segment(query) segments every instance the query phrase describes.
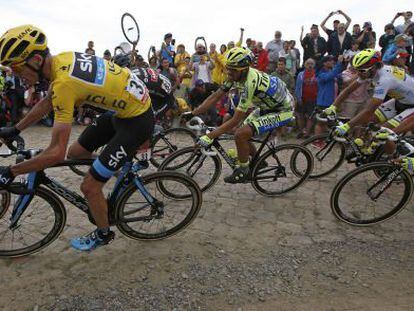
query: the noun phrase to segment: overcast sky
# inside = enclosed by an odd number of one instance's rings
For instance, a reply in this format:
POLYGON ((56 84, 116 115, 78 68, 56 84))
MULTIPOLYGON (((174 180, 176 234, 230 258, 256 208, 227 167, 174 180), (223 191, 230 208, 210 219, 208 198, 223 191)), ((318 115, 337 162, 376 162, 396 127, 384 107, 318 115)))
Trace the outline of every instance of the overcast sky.
MULTIPOLYGON (((301 25, 305 26, 306 32, 313 23, 319 24, 329 12, 341 9, 352 18, 352 24, 371 21, 378 36, 382 34, 384 25, 390 21, 398 11, 414 10, 413 0, 341 0, 286 1, 268 0, 250 1, 216 0, 202 1, 186 0, 168 1, 162 0, 150 1, 128 0, 117 1, 55 0, 0 0, 1 19, 0 28, 1 33, 14 26, 31 23, 43 29, 47 34, 52 54, 71 50, 84 51, 89 40, 93 40, 98 56, 106 49, 113 51, 114 47, 124 40, 120 25, 121 16, 125 12, 129 12, 135 16, 141 30, 140 52, 146 58, 149 46, 154 45, 159 49, 165 33, 172 32, 177 43, 184 43, 191 54, 194 49, 194 39, 199 36, 205 36, 209 45, 212 41, 218 45, 233 40, 238 40, 240 26, 245 28, 245 38, 250 37, 265 44, 273 38, 275 30, 282 30, 283 39, 299 39, 301 25)), ((333 19, 345 20, 336 14, 327 24, 331 28, 333 19)), ((402 23, 402 17, 397 23, 402 23)))

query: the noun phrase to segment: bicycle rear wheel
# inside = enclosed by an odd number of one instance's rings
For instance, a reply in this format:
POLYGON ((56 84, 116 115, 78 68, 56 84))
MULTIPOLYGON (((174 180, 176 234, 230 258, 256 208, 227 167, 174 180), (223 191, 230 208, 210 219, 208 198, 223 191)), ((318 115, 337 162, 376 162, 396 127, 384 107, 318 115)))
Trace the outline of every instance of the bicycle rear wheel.
MULTIPOLYGON (((66 218, 66 211, 61 201, 50 191, 42 187, 37 188, 33 198, 19 220, 17 224, 14 228, 10 228, 10 220, 12 213, 12 209, 10 206, 0 219, 0 257, 18 257, 32 254, 41 250, 54 241, 60 234, 65 226, 66 218)), ((12 197, 12 201, 17 198, 12 197)))
POLYGON ((217 182, 222 170, 222 163, 220 157, 216 155, 212 156, 205 155, 200 148, 188 147, 176 151, 167 158, 159 167, 159 171, 178 171, 194 179, 199 186, 202 192, 206 191, 212 187, 217 182))
POLYGON ((163 161, 173 152, 186 147, 194 146, 197 139, 197 137, 191 130, 184 128, 171 128, 161 132, 155 136, 152 142, 152 156, 150 161, 154 166, 158 168, 163 161))
POLYGON ((398 166, 391 163, 383 162, 374 162, 358 167, 347 174, 338 182, 333 190, 330 201, 332 212, 338 219, 352 225, 362 226, 379 223, 392 217, 402 210, 409 201, 412 195, 413 187, 413 182, 409 173, 398 166))
POLYGON ((252 185, 258 193, 268 196, 277 196, 293 190, 301 185, 311 174, 313 167, 313 160, 312 155, 308 149, 300 145, 292 144, 286 144, 274 147, 263 154, 257 161, 252 171, 252 185))
POLYGON ((196 217, 202 205, 202 194, 196 183, 190 178, 180 173, 174 172, 163 171, 144 176, 141 181, 146 191, 156 200, 156 204, 149 204, 144 196, 143 191, 137 189, 135 184, 130 184, 121 196, 115 208, 115 214, 117 218, 117 227, 122 233, 131 238, 141 240, 154 240, 163 239, 175 235, 187 227, 196 217), (176 200, 176 196, 178 193, 189 199, 176 200))
POLYGON ((312 153, 314 160, 314 167, 312 172, 309 177, 311 179, 321 178, 330 174, 339 168, 342 164, 345 158, 345 147, 343 143, 335 141, 336 140, 330 138, 328 133, 313 136, 306 140, 302 142, 302 145, 308 148, 308 150, 312 153))

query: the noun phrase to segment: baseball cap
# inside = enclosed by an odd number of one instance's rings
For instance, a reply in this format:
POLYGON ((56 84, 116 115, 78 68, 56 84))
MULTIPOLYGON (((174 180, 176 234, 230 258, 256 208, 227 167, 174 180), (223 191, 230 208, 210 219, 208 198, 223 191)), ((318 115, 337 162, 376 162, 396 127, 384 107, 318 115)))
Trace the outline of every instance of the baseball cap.
POLYGON ((168 38, 172 38, 172 34, 170 33, 168 33, 164 35, 164 40, 168 38))
POLYGON ((204 81, 202 79, 198 79, 197 81, 196 79, 195 86, 203 86, 204 85, 204 81))
POLYGON ((401 40, 408 41, 409 41, 409 37, 405 34, 399 34, 394 38, 394 42, 401 40))
POLYGON ((335 57, 331 55, 327 55, 323 57, 322 56, 321 62, 324 63, 328 61, 334 60, 335 58, 335 57))
POLYGON ((363 28, 368 27, 372 27, 372 23, 368 21, 366 22, 364 22, 363 27, 363 28))

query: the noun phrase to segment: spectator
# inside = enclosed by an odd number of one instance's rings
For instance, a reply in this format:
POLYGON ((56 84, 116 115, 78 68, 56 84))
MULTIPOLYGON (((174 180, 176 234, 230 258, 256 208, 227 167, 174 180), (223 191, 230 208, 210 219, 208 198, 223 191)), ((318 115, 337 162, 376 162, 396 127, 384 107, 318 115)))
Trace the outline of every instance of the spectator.
POLYGON ((320 60, 322 56, 326 53, 327 49, 327 43, 325 39, 319 35, 318 25, 312 25, 310 34, 306 34, 305 38, 303 38, 303 32, 304 28, 302 25, 300 40, 302 46, 304 50, 304 54, 303 61, 305 62, 308 58, 312 58, 316 61, 320 60))
POLYGON ((268 51, 269 61, 268 68, 269 72, 273 72, 276 69, 279 56, 279 52, 283 50, 283 45, 282 34, 280 31, 276 31, 275 34, 274 40, 271 41, 267 43, 266 47, 267 53, 268 51))
POLYGON ((13 75, 11 71, 8 71, 6 74, 5 83, 9 85, 6 92, 6 95, 9 99, 11 103, 11 120, 12 124, 16 124, 19 120, 20 111, 24 104, 24 96, 25 90, 23 85, 21 81, 18 77, 13 75))
POLYGON ((271 73, 272 76, 275 76, 281 79, 286 85, 288 89, 291 94, 294 94, 295 85, 294 76, 287 68, 286 63, 287 63, 285 58, 283 57, 279 57, 277 68, 275 72, 271 73))
POLYGON ((362 50, 369 48, 375 48, 376 40, 376 33, 373 31, 371 22, 365 22, 363 26, 363 30, 360 35, 357 39, 357 41, 359 44, 359 49, 362 50))
POLYGON ((302 137, 307 138, 310 136, 313 125, 313 119, 311 117, 315 108, 317 97, 317 81, 315 71, 315 67, 316 63, 312 58, 308 58, 304 64, 305 69, 298 74, 296 84, 295 90, 296 102, 296 106, 295 113, 296 111, 298 131, 297 138, 301 138, 302 137))
POLYGON ((164 59, 168 60, 169 64, 172 65, 174 64, 173 60, 174 54, 175 56, 174 49, 174 48, 172 44, 172 34, 170 33, 168 33, 164 35, 164 40, 161 46, 161 55, 160 55, 162 60, 164 59))
POLYGON ((399 17, 403 17, 404 19, 404 23, 399 25, 395 27, 396 34, 401 34, 405 33, 406 29, 413 23, 411 20, 412 16, 412 12, 410 11, 406 11, 408 12, 397 13, 396 15, 391 22, 391 24, 394 24, 395 20, 399 17))
POLYGON ((250 38, 247 38, 246 41, 246 47, 251 50, 253 51, 253 50, 255 46, 255 41, 250 38))
POLYGON ((88 44, 88 46, 85 51, 86 54, 95 55, 94 44, 94 42, 93 41, 89 41, 88 44))
POLYGON ((227 50, 227 46, 224 44, 223 43, 220 47, 220 53, 224 56, 227 50))
POLYGON ((325 25, 328 19, 334 15, 337 14, 344 16, 344 17, 347 21, 347 23, 345 25, 345 30, 347 30, 351 22, 351 18, 341 10, 337 10, 339 11, 329 13, 329 15, 324 19, 320 25, 321 27, 328 36, 328 40, 330 38, 333 33, 337 31, 337 28, 340 23, 340 21, 338 20, 334 20, 333 23, 333 28, 332 30, 327 28, 326 27, 325 25))
POLYGON ((110 61, 112 57, 111 54, 111 53, 108 49, 104 51, 103 58, 106 60, 110 61))
POLYGON ((382 58, 383 62, 386 64, 391 64, 396 57, 399 49, 404 49, 409 45, 409 41, 410 39, 407 35, 403 34, 398 34, 395 38, 393 43, 389 44, 382 58))
MULTIPOLYGON (((190 91, 189 98, 189 103, 192 109, 193 110, 201 104, 208 97, 213 93, 218 90, 219 86, 211 83, 205 83, 201 80, 197 80, 194 84, 194 88, 190 91)), ((208 125, 213 126, 217 125, 217 110, 215 106, 209 109, 209 110, 205 116, 203 116, 204 120, 208 125)))
POLYGON ((283 49, 279 53, 279 58, 284 58, 285 60, 286 69, 294 76, 296 72, 296 55, 295 51, 291 49, 290 45, 290 41, 284 41, 283 45, 283 49))
POLYGON ((297 71, 300 67, 300 57, 301 55, 299 49, 294 46, 296 46, 296 42, 295 40, 291 40, 290 42, 290 46, 293 51, 295 52, 296 56, 296 68, 295 72, 297 72, 297 71))
POLYGON ((149 67, 154 70, 158 70, 159 65, 158 64, 158 58, 157 56, 153 56, 149 58, 149 67))
POLYGON ((213 68, 211 76, 212 82, 217 84, 220 85, 224 82, 223 77, 224 79, 225 66, 224 59, 224 55, 218 53, 216 49, 216 45, 213 43, 211 44, 210 45, 210 49, 209 54, 211 59, 214 64, 215 67, 213 68))
POLYGON ((358 49, 359 45, 357 41, 355 40, 354 40, 351 45, 351 49, 347 50, 344 51, 344 57, 345 61, 349 62, 353 56, 354 56, 361 51, 358 49))
MULTIPOLYGON (((337 84, 337 80, 340 76, 344 68, 342 63, 344 59, 342 55, 338 56, 338 61, 335 66, 335 57, 331 55, 323 56, 322 63, 322 67, 316 73, 318 86, 317 103, 317 108, 324 109, 328 107, 333 103, 336 96, 338 88, 337 84)), ((315 130, 316 135, 323 133, 326 128, 324 124, 317 123, 315 130)))
POLYGON ((379 45, 382 49, 381 50, 381 54, 384 55, 388 47, 393 41, 395 37, 396 36, 395 31, 393 24, 389 23, 391 24, 387 24, 384 28, 384 32, 386 32, 380 37, 379 41, 379 45))
POLYGON ((200 56, 200 61, 195 63, 193 63, 192 70, 194 72, 193 77, 193 86, 195 86, 195 82, 199 80, 203 81, 205 83, 211 83, 212 81, 211 75, 212 71, 215 67, 214 63, 211 60, 210 56, 207 54, 200 56))
POLYGON ((188 52, 186 52, 185 47, 183 44, 179 44, 177 47, 177 52, 174 59, 174 63, 178 73, 180 74, 181 73, 185 70, 187 66, 185 58, 190 58, 190 56, 188 52))
POLYGON ((198 43, 196 47, 196 50, 194 54, 192 55, 191 60, 193 63, 197 63, 200 62, 201 56, 206 55, 207 53, 206 48, 203 44, 199 43, 198 43))
POLYGON ((168 59, 164 58, 163 58, 161 62, 161 64, 158 69, 159 74, 160 73, 166 77, 170 80, 172 86, 172 90, 175 91, 179 86, 180 82, 179 80, 177 71, 172 67, 168 59))
POLYGON ((354 24, 353 26, 352 35, 351 35, 353 40, 355 40, 359 37, 361 33, 361 29, 359 24, 354 24))
POLYGON ((392 65, 399 67, 403 69, 407 72, 408 72, 408 68, 407 63, 408 65, 409 54, 406 49, 401 48, 397 50, 397 51, 395 59, 392 61, 392 65))
POLYGON ((344 23, 340 23, 337 28, 337 31, 331 34, 328 41, 328 53, 333 56, 336 57, 343 54, 344 51, 347 50, 351 49, 352 41, 352 37, 349 32, 346 31, 346 27, 344 23))
POLYGON ((193 74, 191 71, 191 67, 192 67, 191 63, 191 59, 189 56, 184 59, 184 65, 181 65, 179 70, 178 71, 179 78, 181 82, 179 92, 177 89, 176 94, 177 97, 188 98, 189 91, 191 87, 192 80, 193 74))
MULTIPOLYGON (((341 108, 338 112, 338 117, 342 119, 349 120, 351 119, 364 109, 367 105, 369 97, 368 90, 370 83, 368 79, 366 80, 360 81, 360 86, 349 95, 344 101, 341 105, 341 108)), ((357 79, 358 79, 358 75, 352 66, 348 66, 348 68, 342 72, 341 76, 343 84, 344 89, 357 79)))
POLYGON ((263 43, 261 42, 257 42, 256 54, 257 62, 255 68, 263 72, 265 72, 269 63, 269 60, 268 53, 263 47, 263 43))

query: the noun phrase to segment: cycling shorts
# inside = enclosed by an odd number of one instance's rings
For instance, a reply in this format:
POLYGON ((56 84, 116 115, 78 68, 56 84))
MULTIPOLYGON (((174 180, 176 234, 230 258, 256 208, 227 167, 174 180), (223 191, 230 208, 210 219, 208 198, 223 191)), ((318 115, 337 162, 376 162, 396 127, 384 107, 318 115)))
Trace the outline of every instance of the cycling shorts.
POLYGON ((249 125, 253 131, 253 135, 259 135, 271 131, 276 128, 284 126, 290 123, 294 119, 294 115, 292 110, 278 112, 260 113, 260 109, 256 109, 248 115, 243 124, 244 125, 249 125))
POLYGON ((105 113, 95 120, 92 124, 88 126, 80 136, 78 141, 81 146, 90 152, 92 152, 105 145, 105 147, 91 167, 89 173, 98 181, 105 182, 111 178, 117 170, 123 166, 125 162, 130 161, 140 145, 141 145, 151 138, 154 128, 154 119, 152 110, 148 109, 146 112, 135 117, 122 119, 118 118, 111 113, 105 113))
POLYGON ((394 99, 392 99, 382 104, 375 110, 375 115, 381 124, 386 122, 394 128, 400 125, 403 120, 413 115, 414 115, 414 107, 410 106, 403 105, 394 99))

